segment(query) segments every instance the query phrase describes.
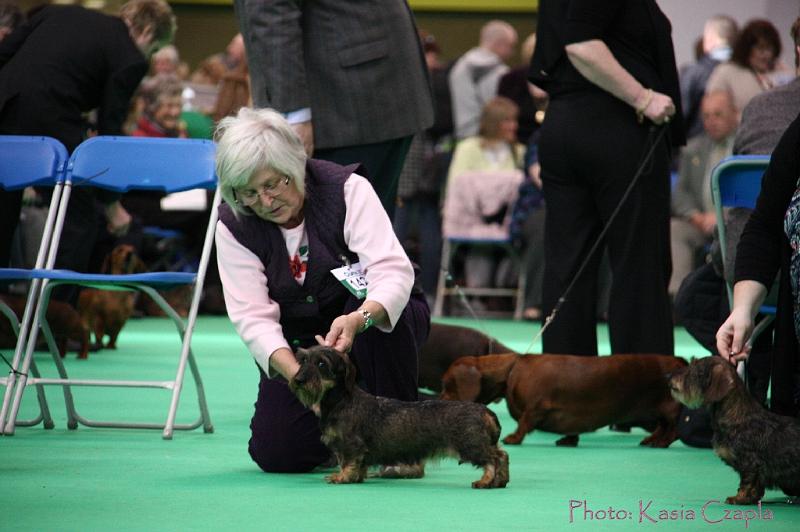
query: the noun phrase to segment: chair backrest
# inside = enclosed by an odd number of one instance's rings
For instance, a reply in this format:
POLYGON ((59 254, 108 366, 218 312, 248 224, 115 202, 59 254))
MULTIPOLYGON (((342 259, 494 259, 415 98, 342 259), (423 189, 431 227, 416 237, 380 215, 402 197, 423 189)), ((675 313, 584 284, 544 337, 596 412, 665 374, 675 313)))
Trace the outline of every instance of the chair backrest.
POLYGON ((39 136, 26 136, 0 135, 0 188, 11 190, 34 186, 52 185, 63 177, 63 173, 68 157, 67 151, 61 142, 51 137, 39 136))
MULTIPOLYGON (((723 264, 727 264, 727 239, 725 219, 723 208, 739 207, 753 209, 760 193, 763 173, 769 164, 770 156, 766 155, 741 155, 728 157, 719 162, 712 172, 711 179, 712 197, 715 207, 719 237, 720 248, 723 264)), ((767 303, 770 308, 777 295, 777 290, 771 290, 767 303)), ((730 301, 732 302, 732 286, 726 282, 730 301)), ((762 311, 767 310, 765 306, 762 311)))
POLYGON ((712 197, 715 208, 723 262, 726 258, 726 231, 723 208, 740 207, 753 209, 760 192, 763 173, 769 163, 770 157, 765 155, 741 155, 727 157, 718 163, 712 171, 711 179, 712 197))
POLYGON ((197 188, 215 189, 217 180, 214 170, 215 144, 210 140, 103 136, 98 136, 85 141, 78 146, 70 158, 67 169, 67 182, 71 181, 73 186, 93 186, 122 193, 133 190, 156 190, 170 193, 197 188))
POLYGON ((753 208, 760 192, 762 175, 769 163, 770 159, 769 155, 744 155, 742 156, 733 156, 723 159, 714 169, 712 173, 712 193, 715 205, 722 207, 740 207, 753 208))

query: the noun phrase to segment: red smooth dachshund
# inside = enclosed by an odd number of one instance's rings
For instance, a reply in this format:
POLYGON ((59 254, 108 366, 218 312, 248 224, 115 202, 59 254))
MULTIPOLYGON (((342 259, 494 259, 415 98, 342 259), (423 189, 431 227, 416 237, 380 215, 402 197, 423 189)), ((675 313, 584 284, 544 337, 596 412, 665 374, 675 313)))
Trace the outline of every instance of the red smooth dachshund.
POLYGON ((462 357, 454 362, 443 377, 443 399, 473 401, 485 404, 504 397, 511 415, 518 423, 517 430, 502 441, 507 444, 520 444, 527 434, 536 429, 566 435, 555 443, 561 446, 576 446, 581 433, 592 431, 607 425, 655 420, 658 424, 652 434, 642 440, 639 444, 654 447, 668 447, 677 437, 676 425, 681 405, 671 396, 668 381, 670 373, 686 365, 686 361, 676 357, 650 354, 605 356, 601 357, 545 354, 539 355, 496 354, 479 357, 462 357))

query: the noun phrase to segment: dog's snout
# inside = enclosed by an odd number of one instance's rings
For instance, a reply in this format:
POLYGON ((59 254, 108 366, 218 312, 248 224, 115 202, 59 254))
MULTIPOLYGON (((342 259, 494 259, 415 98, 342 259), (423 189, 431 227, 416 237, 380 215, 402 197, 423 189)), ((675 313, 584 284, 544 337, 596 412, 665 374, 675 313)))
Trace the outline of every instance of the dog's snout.
POLYGON ((307 377, 303 371, 301 370, 294 376, 292 380, 298 385, 302 385, 306 383, 307 381, 307 377))

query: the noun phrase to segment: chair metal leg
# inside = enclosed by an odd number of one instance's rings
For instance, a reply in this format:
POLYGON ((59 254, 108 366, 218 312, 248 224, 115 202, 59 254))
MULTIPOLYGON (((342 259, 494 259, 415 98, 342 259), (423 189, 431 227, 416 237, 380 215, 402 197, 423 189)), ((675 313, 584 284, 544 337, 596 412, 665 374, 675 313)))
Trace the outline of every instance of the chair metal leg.
MULTIPOLYGON (((16 328, 17 338, 14 354, 11 363, 12 368, 5 380, 6 388, 4 392, 2 406, 0 406, 0 434, 13 434, 17 412, 14 408, 15 397, 22 379, 22 388, 27 377, 29 361, 25 365, 25 355, 29 332, 37 330, 37 322, 35 309, 37 300, 40 294, 40 289, 43 283, 38 279, 33 279, 28 291, 28 296, 21 323, 16 323, 16 316, 11 311, 12 319, 4 312, 12 323, 12 328, 16 328)), ((42 255, 40 251, 40 259, 36 259, 38 264, 42 255)))
POLYGON ((437 283, 433 313, 433 317, 441 317, 443 311, 446 288, 447 277, 449 273, 450 251, 450 244, 449 240, 445 238, 442 243, 441 259, 437 283))
MULTIPOLYGON (((49 283, 42 289, 41 303, 38 311, 39 315, 39 324, 58 374, 61 379, 69 379, 66 369, 63 363, 57 343, 47 320, 46 313, 53 289, 58 285, 54 283, 49 283)), ((78 424, 71 387, 67 385, 62 386, 67 414, 67 425, 68 429, 73 430, 77 429, 78 424)))

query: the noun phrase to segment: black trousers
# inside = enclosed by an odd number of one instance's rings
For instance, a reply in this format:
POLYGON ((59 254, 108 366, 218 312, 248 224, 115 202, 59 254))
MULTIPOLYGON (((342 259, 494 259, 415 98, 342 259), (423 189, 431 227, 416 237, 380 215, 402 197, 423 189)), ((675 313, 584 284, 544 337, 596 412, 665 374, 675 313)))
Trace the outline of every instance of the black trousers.
POLYGON ((408 136, 403 138, 369 144, 334 148, 318 149, 314 151, 314 157, 344 165, 355 163, 362 163, 366 168, 368 176, 364 176, 370 181, 390 219, 394 217, 399 176, 413 136, 408 136))
MULTIPOLYGON (((552 99, 541 131, 540 152, 544 195, 547 206, 545 228, 545 270, 543 288, 543 310, 546 317, 565 291, 628 187, 654 134, 647 124, 638 124, 630 107, 605 93, 582 93, 552 99)), ((605 239, 613 277, 609 300, 608 321, 612 353, 651 353, 674 354, 672 314, 667 288, 671 272, 670 241, 670 184, 669 171, 670 151, 666 135, 657 146, 645 171, 610 227, 605 239)), ((544 352, 596 356, 597 276, 603 247, 594 255, 543 337, 544 352)))
POLYGON ((8 268, 11 255, 12 240, 20 218, 23 190, 7 191, 0 188, 0 268, 8 268))
MULTIPOLYGON (((267 378, 262 370, 254 416, 251 421, 251 438, 249 442, 249 452, 252 458, 264 471, 281 473, 306 472, 323 463, 330 457, 330 451, 320 440, 321 434, 317 417, 297 400, 283 380, 267 378)), ((412 295, 392 333, 384 333, 373 327, 356 337, 349 356, 358 369, 358 385, 372 394, 414 402, 418 396, 418 353, 428 334, 430 327, 430 312, 423 294, 412 295)), ((343 312, 349 312, 358 307, 360 300, 352 298, 343 312)))

